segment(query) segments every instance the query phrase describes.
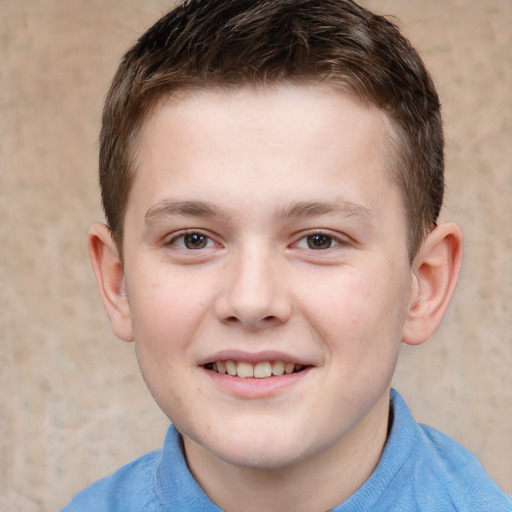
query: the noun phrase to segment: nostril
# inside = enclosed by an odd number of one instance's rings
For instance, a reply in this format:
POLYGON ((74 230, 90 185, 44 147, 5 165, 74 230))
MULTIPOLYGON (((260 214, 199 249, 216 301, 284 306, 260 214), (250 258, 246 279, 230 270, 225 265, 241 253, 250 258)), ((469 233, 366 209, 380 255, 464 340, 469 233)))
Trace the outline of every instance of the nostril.
MULTIPOLYGON (((264 317, 259 320, 257 320, 257 323, 264 324, 271 324, 279 320, 278 319, 275 315, 269 315, 264 317)), ((244 323, 241 319, 234 315, 226 317, 224 321, 228 323, 240 323, 238 322, 244 323)))

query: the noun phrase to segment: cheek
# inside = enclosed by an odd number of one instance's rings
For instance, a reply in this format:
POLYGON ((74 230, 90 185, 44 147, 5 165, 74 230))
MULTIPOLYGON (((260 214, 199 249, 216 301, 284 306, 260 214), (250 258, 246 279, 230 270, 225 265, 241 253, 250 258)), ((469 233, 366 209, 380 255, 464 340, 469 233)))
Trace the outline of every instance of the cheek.
POLYGON ((338 276, 309 287, 309 293, 302 294, 301 307, 316 332, 329 344, 331 351, 342 350, 344 355, 350 352, 355 359, 369 356, 369 351, 380 356, 399 344, 403 317, 404 292, 396 286, 400 281, 397 275, 395 280, 381 278, 384 274, 357 271, 356 269, 349 269, 338 276))
POLYGON ((344 269, 343 271, 323 278, 312 279, 309 283, 303 283, 296 295, 298 302, 307 316, 318 325, 323 325, 326 329, 335 331, 339 328, 366 323, 366 316, 371 316, 372 288, 370 281, 361 276, 361 273, 350 269, 344 269))
POLYGON ((150 392, 162 410, 173 421, 176 415, 183 415, 187 408, 184 397, 184 386, 188 385, 187 398, 193 396, 196 391, 190 385, 195 364, 193 349, 198 330, 202 329, 208 300, 204 293, 204 288, 197 283, 193 284, 189 280, 172 275, 161 275, 157 279, 140 272, 135 294, 129 294, 130 307, 135 343, 135 351, 142 376, 150 392))
POLYGON ((164 354, 183 349, 198 328, 211 301, 210 285, 204 280, 197 277, 193 278, 173 272, 159 273, 157 277, 150 276, 146 274, 139 274, 136 285, 137 294, 131 294, 129 287, 128 295, 132 323, 136 345, 141 345, 141 351, 151 347, 153 358, 158 359, 164 354))

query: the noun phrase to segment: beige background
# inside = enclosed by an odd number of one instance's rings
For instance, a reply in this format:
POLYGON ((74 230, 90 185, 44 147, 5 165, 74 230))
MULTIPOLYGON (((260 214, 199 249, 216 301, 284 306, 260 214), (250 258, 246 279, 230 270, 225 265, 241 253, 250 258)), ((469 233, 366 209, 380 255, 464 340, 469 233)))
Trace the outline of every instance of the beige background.
MULTIPOLYGON (((96 173, 96 145, 102 99, 121 54, 170 4, 161 0, 0 0, 0 512, 57 511, 75 492, 142 453, 160 446, 168 423, 152 401, 139 377, 132 346, 114 340, 95 288, 86 253, 86 232, 90 223, 101 216, 96 173)), ((448 147, 447 160, 448 195, 443 218, 459 221, 466 233, 466 259, 460 286, 443 328, 427 346, 404 351, 395 384, 406 397, 418 419, 438 427, 465 444, 479 456, 490 474, 512 494, 512 207, 512 0, 368 0, 364 4, 393 15, 422 53, 435 78, 444 104, 448 147)))

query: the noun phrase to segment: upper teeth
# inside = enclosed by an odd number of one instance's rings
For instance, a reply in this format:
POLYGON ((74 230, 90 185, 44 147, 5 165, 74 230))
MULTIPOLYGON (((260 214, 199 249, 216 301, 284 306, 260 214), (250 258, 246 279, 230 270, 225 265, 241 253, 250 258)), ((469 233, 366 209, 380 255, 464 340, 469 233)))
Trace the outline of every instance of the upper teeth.
POLYGON ((231 376, 236 376, 244 378, 266 378, 272 376, 279 376, 285 374, 290 374, 304 368, 304 366, 290 362, 276 361, 271 362, 267 361, 254 364, 249 362, 229 360, 219 360, 212 363, 211 368, 214 371, 221 374, 227 374, 231 376))

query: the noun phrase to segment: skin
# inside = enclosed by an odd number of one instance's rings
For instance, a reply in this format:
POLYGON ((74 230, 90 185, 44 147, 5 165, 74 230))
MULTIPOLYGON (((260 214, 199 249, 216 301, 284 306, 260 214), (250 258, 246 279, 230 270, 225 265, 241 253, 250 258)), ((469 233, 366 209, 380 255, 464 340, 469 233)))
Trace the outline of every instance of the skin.
POLYGON ((400 192, 389 180, 385 170, 388 121, 384 113, 328 88, 281 85, 269 89, 207 90, 163 103, 144 127, 139 145, 137 174, 129 198, 124 227, 124 253, 121 259, 105 225, 93 225, 89 238, 91 257, 102 296, 115 333, 126 341, 134 340, 142 375, 157 402, 182 434, 189 467, 206 493, 224 510, 273 510, 315 511, 334 507, 358 489, 375 469, 387 437, 390 385, 401 343, 419 344, 427 339, 439 325, 455 286, 460 265, 462 241, 460 231, 453 223, 440 225, 426 238, 411 267, 407 251, 407 221, 400 192), (287 378, 250 379, 222 376, 211 371, 207 364, 222 358, 256 362, 280 359, 305 364, 306 370, 287 378))

